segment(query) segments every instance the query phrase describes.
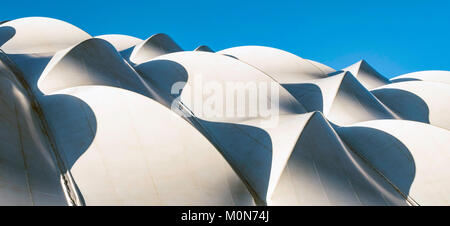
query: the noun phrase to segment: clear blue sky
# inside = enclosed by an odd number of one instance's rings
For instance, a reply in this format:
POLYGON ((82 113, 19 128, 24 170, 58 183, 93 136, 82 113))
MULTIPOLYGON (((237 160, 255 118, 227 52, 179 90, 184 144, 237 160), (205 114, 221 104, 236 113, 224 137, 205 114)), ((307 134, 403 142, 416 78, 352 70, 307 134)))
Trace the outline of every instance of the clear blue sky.
POLYGON ((380 0, 376 1, 319 1, 309 0, 285 1, 281 0, 269 1, 208 0, 202 1, 189 0, 179 1, 131 1, 82 1, 5 1, 0 2, 0 20, 4 20, 30 16, 43 16, 57 18, 74 24, 92 35, 109 34, 127 34, 144 39, 155 33, 167 33, 186 50, 190 50, 201 44, 209 45, 215 50, 242 45, 261 45, 279 48, 303 57, 318 61, 338 69, 349 65, 361 59, 365 59, 381 73, 388 77, 414 71, 425 70, 450 70, 450 1, 441 0, 415 1, 380 0))

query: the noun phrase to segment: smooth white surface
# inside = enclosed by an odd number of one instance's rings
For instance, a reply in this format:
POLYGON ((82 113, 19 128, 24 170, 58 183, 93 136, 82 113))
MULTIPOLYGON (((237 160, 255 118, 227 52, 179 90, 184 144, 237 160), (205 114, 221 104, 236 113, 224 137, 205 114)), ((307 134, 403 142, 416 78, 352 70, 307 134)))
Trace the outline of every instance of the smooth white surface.
POLYGON ((235 47, 219 51, 217 53, 231 56, 236 58, 241 61, 253 66, 271 76, 273 79, 282 84, 289 83, 296 83, 307 80, 326 77, 326 74, 330 73, 330 69, 323 71, 321 66, 316 66, 316 64, 285 51, 273 48, 260 46, 242 46, 240 47, 235 47))
POLYGON ((170 53, 176 52, 183 51, 169 36, 165 34, 160 33, 154 35, 150 37, 139 45, 135 46, 130 56, 130 61, 135 64, 139 64, 147 61, 158 56, 170 53))
POLYGON ((380 74, 371 66, 366 62, 366 61, 362 60, 346 68, 342 69, 344 71, 348 71, 352 73, 359 81, 362 84, 368 89, 372 89, 378 87, 391 83, 389 80, 380 74))
POLYGON ((39 90, 45 94, 66 88, 84 85, 105 85, 125 88, 144 94, 148 94, 144 87, 140 81, 138 76, 131 66, 129 66, 111 44, 101 39, 93 38, 85 41, 73 47, 57 52, 50 61, 42 73, 37 83, 39 90))
POLYGON ((39 53, 54 52, 69 47, 92 37, 89 34, 78 28, 68 23, 56 19, 41 17, 27 17, 24 18, 13 20, 0 25, 0 39, 9 39, 0 48, 8 54, 24 54, 39 53), (12 37, 3 37, 7 35, 12 37))
POLYGON ((375 120, 356 124, 339 129, 338 132, 352 149, 364 157, 376 169, 388 179, 392 183, 400 189, 403 194, 407 195, 420 205, 447 205, 450 201, 448 194, 450 191, 450 169, 447 162, 450 161, 450 131, 422 123, 410 121, 398 120, 375 120), (353 135, 358 132, 358 136, 353 135))
POLYGON ((64 153, 73 176, 87 205, 253 205, 252 198, 241 181, 213 145, 187 122, 163 106, 144 96, 122 89, 104 86, 79 86, 74 88, 65 89, 52 94, 43 102, 49 122, 56 136, 60 149, 64 153), (87 147, 78 142, 93 140, 87 147), (76 102, 65 100, 66 96, 77 99, 76 102))
POLYGON ((371 91, 373 94, 401 117, 406 120, 412 120, 427 123, 450 130, 450 108, 448 107, 450 98, 450 85, 443 83, 419 81, 409 81, 407 82, 403 82, 395 83, 377 88, 371 91))
POLYGON ((116 50, 120 52, 121 51, 131 48, 143 42, 143 40, 132 36, 116 34, 110 34, 106 35, 102 35, 93 37, 96 38, 103 39, 107 41, 116 48, 116 50))

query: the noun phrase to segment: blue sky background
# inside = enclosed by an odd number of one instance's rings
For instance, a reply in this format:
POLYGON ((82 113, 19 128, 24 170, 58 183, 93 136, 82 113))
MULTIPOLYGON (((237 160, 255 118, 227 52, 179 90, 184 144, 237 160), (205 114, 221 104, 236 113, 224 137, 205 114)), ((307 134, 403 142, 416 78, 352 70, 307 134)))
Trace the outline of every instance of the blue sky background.
POLYGON ((450 1, 441 0, 411 1, 380 0, 376 1, 312 1, 285 1, 281 0, 269 1, 208 0, 202 1, 189 0, 181 1, 151 1, 105 1, 42 1, 1 1, 0 21, 30 16, 43 16, 56 18, 74 24, 92 35, 109 34, 126 34, 145 39, 153 34, 162 32, 169 34, 183 49, 190 50, 201 44, 206 44, 216 50, 243 45, 261 45, 279 48, 303 57, 321 62, 337 69, 345 67, 361 59, 365 59, 381 73, 388 77, 421 70, 450 70, 450 1))

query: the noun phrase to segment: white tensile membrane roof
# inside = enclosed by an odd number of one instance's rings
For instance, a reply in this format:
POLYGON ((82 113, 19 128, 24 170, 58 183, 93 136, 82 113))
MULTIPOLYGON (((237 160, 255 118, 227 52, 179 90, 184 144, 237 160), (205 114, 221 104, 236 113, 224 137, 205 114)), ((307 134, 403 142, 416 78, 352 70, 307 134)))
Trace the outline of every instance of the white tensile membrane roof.
POLYGON ((344 69, 336 70, 323 64, 274 48, 259 46, 241 46, 214 52, 213 48, 202 44, 194 50, 184 50, 167 34, 155 34, 145 40, 126 35, 110 34, 93 37, 75 26, 56 19, 37 17, 29 17, 0 23, 0 99, 2 104, 0 115, 0 205, 450 205, 450 71, 422 71, 387 79, 365 61, 360 61, 344 69))

